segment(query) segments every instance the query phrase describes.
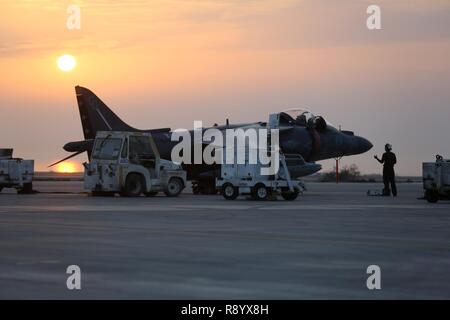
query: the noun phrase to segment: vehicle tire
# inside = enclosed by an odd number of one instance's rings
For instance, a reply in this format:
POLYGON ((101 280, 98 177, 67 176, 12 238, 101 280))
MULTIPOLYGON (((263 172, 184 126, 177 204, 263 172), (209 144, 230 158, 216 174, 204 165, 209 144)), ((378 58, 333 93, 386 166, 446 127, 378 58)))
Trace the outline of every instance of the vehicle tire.
POLYGON ((270 192, 268 188, 263 184, 261 183, 259 183, 255 185, 252 190, 252 196, 255 200, 259 200, 260 201, 265 200, 270 196, 270 192))
POLYGON ((28 183, 24 183, 22 188, 18 190, 18 194, 32 194, 33 190, 32 182, 28 183))
POLYGON ((231 183, 225 183, 222 187, 222 193, 223 197, 227 200, 235 200, 239 195, 239 191, 238 187, 233 186, 231 183))
POLYGON ((147 192, 146 191, 145 196, 149 197, 153 197, 157 195, 159 193, 158 191, 154 191, 152 192, 147 192))
POLYGON ((439 200, 439 196, 438 192, 430 190, 426 190, 425 195, 426 200, 431 203, 435 203, 439 200))
POLYGON ((165 195, 169 197, 175 197, 179 195, 182 191, 184 188, 182 180, 178 178, 171 178, 168 183, 166 188, 164 191, 165 195))
POLYGON ((132 173, 127 176, 124 188, 122 194, 122 196, 131 197, 137 197, 141 195, 141 194, 145 189, 145 182, 143 178, 140 174, 132 173))
POLYGON ((295 187, 293 192, 292 192, 288 190, 281 193, 282 198, 287 201, 293 201, 297 198, 299 194, 299 190, 296 188, 295 187))

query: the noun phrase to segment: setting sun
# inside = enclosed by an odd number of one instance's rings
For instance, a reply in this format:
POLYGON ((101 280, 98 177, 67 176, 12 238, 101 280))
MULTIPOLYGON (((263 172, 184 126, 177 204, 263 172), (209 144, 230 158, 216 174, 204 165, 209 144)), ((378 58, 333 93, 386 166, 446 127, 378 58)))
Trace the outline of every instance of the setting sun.
POLYGON ((76 61, 74 57, 70 55, 66 54, 61 56, 60 56, 57 61, 57 64, 60 70, 67 72, 73 70, 76 65, 76 61))
POLYGON ((62 162, 56 166, 56 170, 55 171, 59 173, 73 173, 78 172, 76 164, 71 162, 62 162))

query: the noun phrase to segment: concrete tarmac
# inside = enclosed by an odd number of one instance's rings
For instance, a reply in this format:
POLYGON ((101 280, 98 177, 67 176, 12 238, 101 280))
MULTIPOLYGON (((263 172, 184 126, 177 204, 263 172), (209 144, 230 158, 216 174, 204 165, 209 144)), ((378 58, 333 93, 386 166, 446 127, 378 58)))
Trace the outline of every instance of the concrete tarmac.
POLYGON ((175 199, 162 196, 151 198, 97 198, 82 194, 82 182, 36 182, 34 188, 44 193, 32 195, 16 195, 12 190, 4 190, 0 195, 0 298, 41 299, 53 298, 62 299, 283 299, 403 299, 407 298, 450 299, 450 201, 432 204, 416 199, 422 195, 421 184, 400 184, 398 198, 367 197, 366 190, 381 188, 379 184, 343 184, 309 183, 307 192, 294 202, 276 201, 257 202, 240 198, 234 201, 226 201, 220 196, 196 196, 186 193, 175 199), (381 269, 381 290, 368 290, 366 285, 368 265, 378 265, 381 269), (70 264, 81 267, 81 290, 68 290, 66 269, 70 264))

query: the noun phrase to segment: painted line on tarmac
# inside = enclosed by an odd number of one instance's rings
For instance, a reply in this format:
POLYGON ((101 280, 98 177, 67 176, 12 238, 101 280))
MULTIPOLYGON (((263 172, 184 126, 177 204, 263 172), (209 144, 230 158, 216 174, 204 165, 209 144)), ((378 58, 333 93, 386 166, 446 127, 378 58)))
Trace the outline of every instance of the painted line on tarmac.
POLYGON ((184 211, 207 210, 240 210, 261 209, 261 206, 239 205, 228 206, 208 205, 181 205, 163 206, 159 204, 157 205, 146 205, 132 206, 128 205, 124 206, 114 205, 116 206, 104 206, 100 205, 96 206, 82 205, 70 206, 49 206, 47 205, 39 207, 33 206, 7 206, 2 208, 4 209, 0 213, 24 213, 43 212, 41 213, 50 212, 59 212, 63 213, 72 212, 142 212, 161 211, 165 212, 170 211, 184 211))
POLYGON ((258 209, 263 210, 291 210, 295 209, 308 210, 354 210, 377 209, 424 209, 428 210, 439 209, 450 209, 450 206, 435 206, 431 207, 426 205, 368 205, 322 205, 306 205, 284 206, 278 206, 262 207, 258 209))
POLYGON ((209 211, 221 210, 228 211, 246 211, 251 210, 274 211, 287 211, 322 210, 338 211, 361 210, 379 209, 414 210, 443 210, 450 209, 449 205, 432 206, 419 204, 417 205, 369 205, 371 204, 363 205, 359 204, 357 205, 327 204, 307 205, 303 204, 275 205, 271 205, 267 203, 264 205, 212 205, 208 204, 204 205, 174 205, 148 204, 138 204, 134 206, 126 205, 70 205, 50 206, 46 205, 40 206, 26 206, 22 205, 12 206, 3 206, 0 214, 27 213, 40 212, 38 213, 55 212, 60 212, 63 214, 69 212, 146 212, 159 211, 163 212, 192 211, 198 210, 209 211))
POLYGON ((391 249, 395 246, 408 250, 426 249, 431 250, 442 250, 447 253, 450 249, 450 244, 447 242, 437 243, 425 240, 416 241, 409 239, 386 238, 386 239, 377 237, 370 239, 348 239, 344 238, 338 239, 330 239, 294 236, 261 232, 263 233, 257 233, 229 231, 221 231, 217 230, 213 231, 190 230, 186 229, 182 230, 176 230, 168 228, 154 228, 138 227, 118 225, 88 225, 80 223, 50 223, 28 222, 6 221, 0 221, 0 225, 26 226, 31 227, 35 230, 39 227, 56 228, 62 231, 65 228, 72 229, 76 231, 82 230, 101 231, 120 231, 141 232, 147 235, 173 236, 173 235, 197 238, 227 238, 247 240, 281 241, 291 243, 309 243, 330 245, 343 246, 341 245, 360 246, 387 247, 391 249))

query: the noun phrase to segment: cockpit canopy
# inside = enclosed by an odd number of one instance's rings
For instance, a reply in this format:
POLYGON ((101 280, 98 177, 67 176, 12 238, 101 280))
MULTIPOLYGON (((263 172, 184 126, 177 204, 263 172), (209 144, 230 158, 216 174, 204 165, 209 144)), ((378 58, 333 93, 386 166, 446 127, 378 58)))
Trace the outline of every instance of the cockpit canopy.
POLYGON ((314 128, 319 131, 325 131, 328 125, 329 125, 324 118, 320 116, 316 116, 308 110, 302 109, 290 109, 280 113, 280 125, 285 125, 290 126, 295 125, 310 128, 314 128))

